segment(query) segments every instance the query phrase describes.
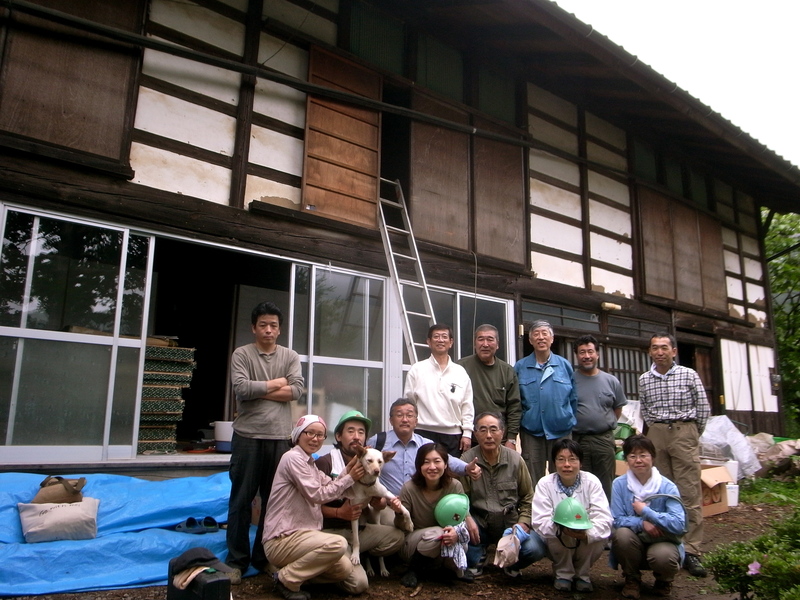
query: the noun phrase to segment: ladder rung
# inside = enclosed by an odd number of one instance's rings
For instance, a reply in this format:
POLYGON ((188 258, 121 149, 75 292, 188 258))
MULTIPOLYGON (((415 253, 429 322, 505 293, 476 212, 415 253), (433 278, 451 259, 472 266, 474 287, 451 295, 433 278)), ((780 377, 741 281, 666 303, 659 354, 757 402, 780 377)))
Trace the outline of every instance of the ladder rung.
POLYGON ((401 207, 400 203, 396 200, 392 200, 381 197, 380 199, 380 203, 390 205, 394 207, 401 207))
POLYGON ((406 311, 407 315, 412 315, 412 316, 429 318, 432 316, 431 315, 424 313, 417 312, 413 311, 406 311))
POLYGON ((407 230, 388 225, 386 225, 385 228, 386 230, 391 232, 401 234, 408 235, 411 233, 407 230))
POLYGON ((397 281, 399 283, 404 286, 411 287, 419 289, 424 289, 424 286, 420 283, 416 281, 410 280, 401 280, 403 279, 397 281))
POLYGON ((393 255, 410 261, 417 261, 417 258, 413 256, 398 252, 392 252, 393 255))

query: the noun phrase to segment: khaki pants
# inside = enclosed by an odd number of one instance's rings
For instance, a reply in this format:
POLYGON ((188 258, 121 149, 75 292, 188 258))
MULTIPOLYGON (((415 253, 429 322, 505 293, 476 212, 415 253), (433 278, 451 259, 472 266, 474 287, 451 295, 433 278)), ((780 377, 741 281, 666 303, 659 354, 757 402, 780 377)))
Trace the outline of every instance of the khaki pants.
POLYGON ((649 427, 647 437, 651 439, 657 451, 654 465, 662 475, 673 481, 677 486, 687 512, 687 532, 684 538, 686 552, 699 555, 703 536, 702 498, 700 474, 701 470, 699 452, 699 434, 695 422, 677 422, 671 425, 660 423, 655 423, 649 427))
POLYGON ((366 574, 361 566, 353 566, 347 552, 347 541, 341 536, 314 530, 300 530, 291 534, 271 539, 264 543, 265 553, 270 563, 279 568, 278 576, 283 584, 292 591, 298 591, 303 583, 311 580, 315 583, 335 583, 346 592, 356 595, 363 592, 369 587, 366 574))
MULTIPOLYGON (((590 582, 590 569, 603 552, 606 540, 600 540, 590 543, 583 540, 574 548, 567 548, 556 538, 546 538, 549 554, 553 562, 554 578, 568 580, 579 579, 586 582, 590 582)), ((573 546, 579 541, 562 534, 563 540, 567 545, 573 546)))
POLYGON ((667 542, 660 542, 648 545, 643 543, 636 533, 628 527, 621 527, 614 530, 612 534, 612 551, 625 576, 641 581, 641 570, 646 569, 652 570, 657 581, 671 582, 680 569, 680 557, 678 545, 667 542))
MULTIPOLYGON (((404 532, 394 527, 380 524, 374 524, 368 523, 359 532, 360 552, 367 552, 371 555, 377 557, 390 555, 398 552, 403 545, 404 539, 404 532)), ((326 529, 322 532, 339 535, 345 538, 352 549, 352 528, 346 529, 326 529)), ((394 515, 393 510, 384 511, 394 515)))

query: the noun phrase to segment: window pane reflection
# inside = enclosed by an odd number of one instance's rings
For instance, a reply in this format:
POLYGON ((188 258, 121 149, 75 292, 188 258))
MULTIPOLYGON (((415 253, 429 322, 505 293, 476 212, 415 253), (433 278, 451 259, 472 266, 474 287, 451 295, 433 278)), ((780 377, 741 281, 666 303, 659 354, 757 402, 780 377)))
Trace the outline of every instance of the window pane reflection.
POLYGON ((322 416, 329 428, 329 435, 326 443, 334 443, 333 431, 342 415, 349 410, 359 410, 373 421, 373 433, 381 431, 382 399, 382 373, 380 369, 353 367, 335 365, 315 364, 311 413, 322 416))

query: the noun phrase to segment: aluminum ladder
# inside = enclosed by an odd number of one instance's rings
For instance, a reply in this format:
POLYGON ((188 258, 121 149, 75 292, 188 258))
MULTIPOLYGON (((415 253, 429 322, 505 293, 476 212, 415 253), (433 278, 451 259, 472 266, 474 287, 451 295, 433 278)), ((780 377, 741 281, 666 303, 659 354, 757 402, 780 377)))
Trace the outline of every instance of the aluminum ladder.
POLYGON ((401 311, 404 335, 408 357, 412 364, 420 359, 420 350, 428 351, 427 336, 429 327, 436 322, 429 292, 411 225, 402 189, 399 180, 393 181, 381 178, 378 208, 378 221, 391 278, 401 311), (384 198, 384 191, 393 192, 394 199, 384 198))

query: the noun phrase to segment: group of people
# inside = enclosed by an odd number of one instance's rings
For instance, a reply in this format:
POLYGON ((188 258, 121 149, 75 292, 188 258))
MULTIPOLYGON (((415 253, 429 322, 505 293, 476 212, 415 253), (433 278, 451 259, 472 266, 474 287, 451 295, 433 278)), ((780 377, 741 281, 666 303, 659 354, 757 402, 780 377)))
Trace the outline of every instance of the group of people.
POLYGON ((266 301, 254 308, 251 319, 255 342, 234 351, 230 368, 239 411, 233 427, 227 564, 235 569, 234 584, 249 566, 273 573, 276 589, 285 600, 305 600, 311 596, 301 588, 305 582, 333 583, 353 595, 367 590, 368 578, 360 560, 349 555, 354 532, 350 524, 368 511, 376 514, 357 529, 361 553, 381 559, 396 553, 407 567, 400 583, 412 587, 432 572, 448 571, 468 582, 481 574, 490 546, 514 535, 518 540, 518 561, 503 568, 509 577, 546 556, 553 562, 554 587, 561 591, 592 592, 589 569, 609 545, 611 563, 620 566, 625 577, 623 597, 639 599, 642 569, 653 570, 656 594, 666 596, 681 565, 696 577, 706 575, 698 556, 701 539, 699 436, 710 413, 704 389, 695 371, 675 364, 676 342, 667 332, 650 339, 651 369, 639 378, 639 396, 649 433, 626 438, 623 448, 628 473, 615 479, 615 429, 626 399, 618 379, 598 369, 598 340, 588 335, 573 343, 578 367, 550 351, 555 336, 549 323, 537 320, 528 331, 533 352, 512 366, 498 358, 499 336, 496 327, 481 324, 474 336, 475 353, 455 363, 449 356, 454 334, 448 325, 432 325, 427 336, 431 357, 413 364, 407 375, 404 396, 393 403, 388 414, 391 430, 371 435, 372 421, 355 409, 344 413, 334 428, 334 449, 328 454, 317 456, 328 435, 327 423, 318 415, 305 415, 292 428, 288 403, 301 395, 303 383, 298 354, 276 343, 284 319, 278 307, 266 301), (383 451, 386 460, 379 480, 393 496, 356 504, 347 499, 347 490, 366 473, 358 454, 364 445, 383 451), (437 510, 463 494, 469 499, 469 509, 460 522, 443 523, 437 510), (261 497, 259 525, 251 553, 249 533, 252 499, 261 497), (405 514, 410 514, 414 531, 403 531, 405 514))

